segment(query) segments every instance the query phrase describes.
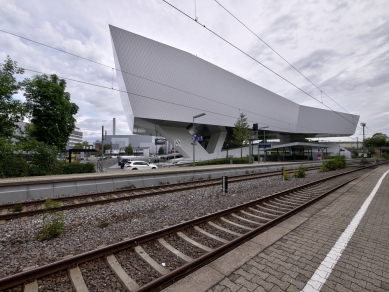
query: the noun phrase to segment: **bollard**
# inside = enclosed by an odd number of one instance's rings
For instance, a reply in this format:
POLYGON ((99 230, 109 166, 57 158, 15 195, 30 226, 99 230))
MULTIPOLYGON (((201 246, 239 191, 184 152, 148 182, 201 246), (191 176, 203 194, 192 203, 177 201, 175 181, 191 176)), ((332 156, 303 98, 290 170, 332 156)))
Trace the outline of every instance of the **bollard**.
POLYGON ((222 192, 224 193, 228 193, 228 176, 222 176, 222 192))

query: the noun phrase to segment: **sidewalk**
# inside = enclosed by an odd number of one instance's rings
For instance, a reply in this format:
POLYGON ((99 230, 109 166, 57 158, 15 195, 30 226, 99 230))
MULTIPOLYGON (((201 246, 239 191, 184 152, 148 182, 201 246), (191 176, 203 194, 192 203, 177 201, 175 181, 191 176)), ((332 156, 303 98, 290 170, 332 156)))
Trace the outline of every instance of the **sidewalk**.
MULTIPOLYGON (((373 189, 380 177, 388 170, 388 166, 381 166, 340 189, 303 211, 253 239, 169 287, 163 291, 210 291, 214 292, 241 291, 299 291, 303 289, 351 221, 373 189)), ((309 286, 303 291, 389 291, 389 245, 388 241, 389 229, 389 173, 382 183, 351 239, 331 271, 327 270, 329 277, 320 290, 316 290, 309 286)))

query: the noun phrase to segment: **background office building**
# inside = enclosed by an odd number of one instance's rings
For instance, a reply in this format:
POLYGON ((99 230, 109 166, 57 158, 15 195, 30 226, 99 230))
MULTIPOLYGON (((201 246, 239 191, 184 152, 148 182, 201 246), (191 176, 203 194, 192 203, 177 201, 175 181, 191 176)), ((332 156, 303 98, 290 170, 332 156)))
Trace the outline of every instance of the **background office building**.
POLYGON ((75 128, 72 132, 69 137, 68 144, 68 149, 72 149, 73 148, 75 144, 84 142, 83 141, 83 132, 79 129, 81 128, 76 127, 75 128))

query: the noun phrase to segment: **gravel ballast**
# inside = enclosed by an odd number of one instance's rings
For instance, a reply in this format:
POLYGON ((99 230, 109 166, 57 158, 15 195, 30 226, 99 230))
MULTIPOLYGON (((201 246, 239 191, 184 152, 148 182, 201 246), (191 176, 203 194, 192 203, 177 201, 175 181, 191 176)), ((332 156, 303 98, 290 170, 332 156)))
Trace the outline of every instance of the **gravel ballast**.
MULTIPOLYGON (((36 239, 36 234, 43 228, 42 215, 31 216, 26 221, 21 218, 8 221, 0 227, 0 260, 2 264, 0 268, 0 278, 20 272, 26 267, 46 265, 70 255, 74 255, 95 249, 100 246, 112 244, 120 241, 124 238, 131 238, 169 226, 214 212, 232 207, 251 200, 267 196, 279 191, 290 188, 345 171, 344 170, 322 173, 316 170, 307 172, 307 177, 302 179, 291 177, 291 181, 283 181, 281 176, 258 179, 230 184, 228 194, 221 194, 221 186, 209 187, 187 191, 176 192, 169 194, 113 203, 100 206, 92 206, 85 209, 72 209, 65 213, 65 233, 49 241, 41 241, 36 239), (107 227, 101 228, 100 224, 105 218, 109 223, 107 227)), ((222 236, 223 232, 212 232, 222 237, 231 239, 230 235, 222 236)), ((207 225, 206 230, 215 230, 207 225)), ((152 279, 141 279, 146 283, 152 279)))

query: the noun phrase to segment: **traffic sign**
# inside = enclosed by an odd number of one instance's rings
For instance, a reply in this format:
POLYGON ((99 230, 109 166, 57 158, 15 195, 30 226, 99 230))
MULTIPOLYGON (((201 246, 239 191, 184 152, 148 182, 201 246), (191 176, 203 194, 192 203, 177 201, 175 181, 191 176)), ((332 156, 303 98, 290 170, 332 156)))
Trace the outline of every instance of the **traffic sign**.
POLYGON ((194 139, 194 141, 200 142, 203 141, 203 136, 195 136, 194 139))
POLYGON ((180 140, 176 139, 178 140, 175 140, 175 144, 176 148, 178 146, 180 146, 180 140))
POLYGON ((259 143, 258 146, 260 148, 271 148, 272 146, 272 144, 268 143, 259 143))

